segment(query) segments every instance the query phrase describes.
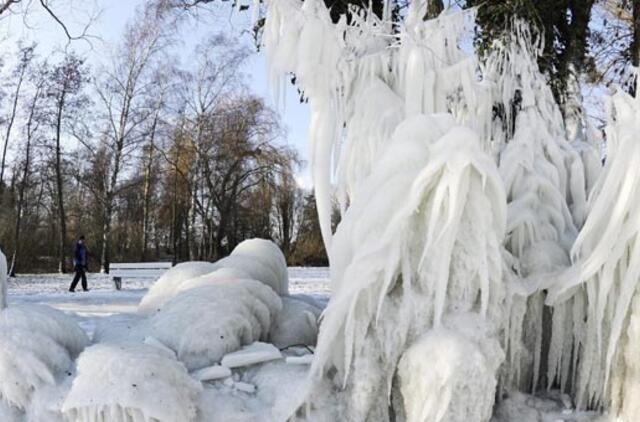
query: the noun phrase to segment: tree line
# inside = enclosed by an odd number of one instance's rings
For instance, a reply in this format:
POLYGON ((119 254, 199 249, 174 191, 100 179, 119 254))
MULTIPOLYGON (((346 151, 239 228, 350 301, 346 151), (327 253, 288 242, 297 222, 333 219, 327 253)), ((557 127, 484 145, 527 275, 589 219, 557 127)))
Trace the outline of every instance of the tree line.
POLYGON ((252 236, 272 239, 279 244, 292 265, 326 265, 313 196, 298 186, 295 178, 302 165, 296 150, 286 144, 286 134, 275 111, 248 90, 242 70, 253 51, 222 34, 209 37, 195 47, 185 68, 173 55, 177 22, 174 15, 150 3, 138 11, 105 65, 90 69, 82 56, 71 51, 47 57, 40 55, 37 45, 18 45, 16 60, 2 67, 0 134, 0 246, 9 260, 10 273, 56 270, 62 272, 69 270, 74 239, 82 233, 89 243, 92 270, 108 271, 110 262, 214 260, 229 253, 241 241, 252 236))

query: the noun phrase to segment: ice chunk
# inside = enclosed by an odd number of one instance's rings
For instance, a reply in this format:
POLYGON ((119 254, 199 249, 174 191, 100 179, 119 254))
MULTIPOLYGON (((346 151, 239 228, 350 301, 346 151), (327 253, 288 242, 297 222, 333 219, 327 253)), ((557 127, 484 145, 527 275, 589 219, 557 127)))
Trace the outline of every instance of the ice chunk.
POLYGON ((279 359, 282 359, 282 354, 276 347, 271 344, 259 342, 255 342, 250 345, 243 347, 241 350, 225 355, 222 360, 221 365, 230 368, 234 368, 252 365, 279 359))
POLYGON ((230 369, 224 366, 218 365, 214 365, 212 366, 200 369, 192 373, 193 377, 201 381, 211 381, 225 378, 229 377, 233 374, 230 369))
POLYGON ((287 364, 296 365, 310 365, 313 361, 314 355, 312 354, 306 354, 308 355, 298 356, 288 356, 285 360, 287 364))

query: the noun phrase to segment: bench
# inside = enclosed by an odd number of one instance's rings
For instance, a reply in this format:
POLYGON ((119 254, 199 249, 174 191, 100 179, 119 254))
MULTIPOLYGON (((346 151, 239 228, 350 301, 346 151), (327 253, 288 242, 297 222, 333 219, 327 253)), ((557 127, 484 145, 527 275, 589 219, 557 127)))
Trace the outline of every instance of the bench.
POLYGON ((128 278, 151 279, 160 277, 165 272, 172 267, 172 262, 146 262, 144 263, 114 263, 110 264, 109 273, 117 290, 121 290, 122 282, 122 278, 128 278))

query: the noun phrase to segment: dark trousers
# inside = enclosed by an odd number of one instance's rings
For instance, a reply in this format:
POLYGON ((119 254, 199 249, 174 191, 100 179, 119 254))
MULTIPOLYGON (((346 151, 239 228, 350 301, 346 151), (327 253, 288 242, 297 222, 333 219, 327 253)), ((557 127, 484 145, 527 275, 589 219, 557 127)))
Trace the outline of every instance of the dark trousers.
POLYGON ((69 290, 74 291, 81 278, 82 280, 82 287, 85 291, 88 289, 87 284, 87 280, 84 266, 76 265, 74 268, 75 275, 72 282, 69 290))

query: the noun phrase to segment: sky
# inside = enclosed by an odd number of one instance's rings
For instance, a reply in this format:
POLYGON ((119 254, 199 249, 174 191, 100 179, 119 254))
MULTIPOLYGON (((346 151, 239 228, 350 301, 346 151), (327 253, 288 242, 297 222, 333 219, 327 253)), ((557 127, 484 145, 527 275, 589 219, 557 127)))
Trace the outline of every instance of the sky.
MULTIPOLYGON (((72 35, 81 33, 85 23, 90 21, 95 12, 100 12, 89 28, 90 43, 81 40, 69 43, 61 27, 34 5, 26 20, 17 15, 0 20, 0 40, 4 40, 3 45, 15 44, 18 40, 37 41, 39 54, 45 56, 56 51, 60 52, 67 48, 86 55, 88 64, 93 67, 98 67, 118 41, 126 23, 133 17, 136 8, 146 1, 142 0, 59 0, 54 6, 69 28, 72 35)), ((287 143, 295 147, 304 161, 308 162, 308 149, 307 137, 310 114, 308 104, 300 104, 297 90, 288 83, 284 106, 275 104, 267 76, 267 65, 264 54, 257 52, 252 55, 244 70, 248 77, 249 88, 252 93, 261 97, 280 114, 282 123, 287 129, 287 143)), ((189 21, 180 31, 180 41, 175 50, 176 54, 182 55, 183 65, 188 65, 186 54, 191 51, 200 40, 210 35, 222 32, 237 37, 235 41, 250 45, 255 52, 255 47, 247 29, 251 28, 251 13, 234 11, 226 2, 209 6, 208 10, 200 13, 202 19, 189 21)), ((298 183, 305 188, 311 188, 311 179, 307 164, 298 173, 298 183)), ((5 53, 5 62, 10 63, 12 58, 9 53, 5 53)))

